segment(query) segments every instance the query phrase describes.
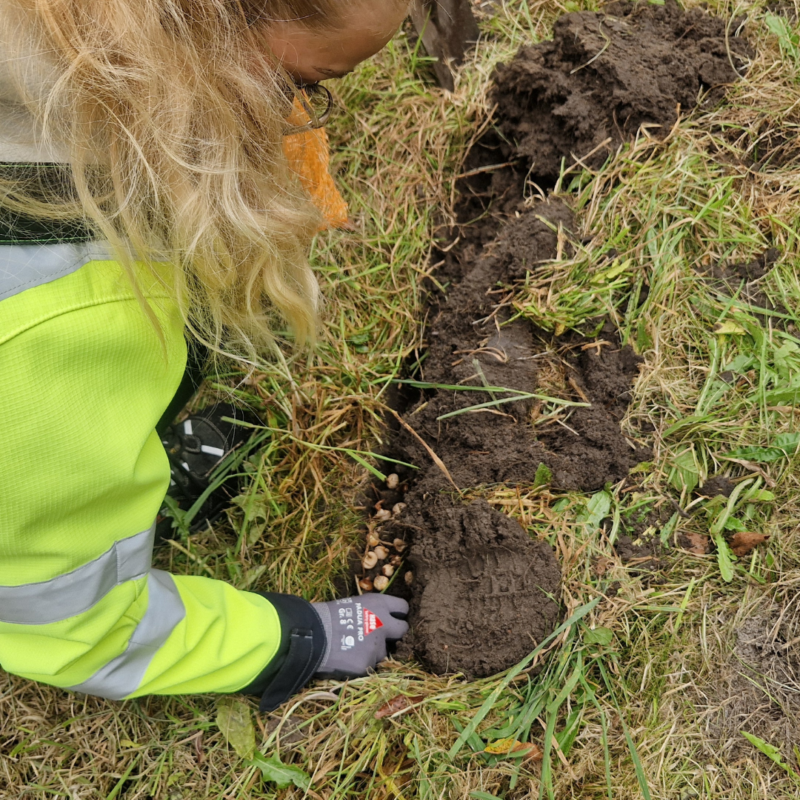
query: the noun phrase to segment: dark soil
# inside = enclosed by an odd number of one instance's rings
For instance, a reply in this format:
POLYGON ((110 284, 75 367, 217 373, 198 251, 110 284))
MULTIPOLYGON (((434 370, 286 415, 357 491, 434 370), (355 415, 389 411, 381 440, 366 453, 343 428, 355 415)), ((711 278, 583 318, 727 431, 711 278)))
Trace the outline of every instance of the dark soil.
MULTIPOLYGON (((571 212, 557 200, 539 203, 503 227, 449 292, 431 301, 427 356, 420 377, 427 385, 472 387, 469 391, 426 388, 403 416, 404 425, 393 436, 391 456, 420 467, 416 475, 406 474, 410 486, 391 522, 380 529, 381 539, 388 544, 399 538, 412 543, 404 570, 410 566, 413 582, 394 580, 394 591, 410 597, 412 629, 397 651, 401 657, 414 657, 434 672, 459 671, 474 679, 511 667, 552 631, 557 623, 560 571, 549 544, 532 540, 518 524, 481 501, 465 506, 451 499, 455 488, 466 489, 484 484, 533 484, 542 464, 553 488, 593 491, 623 478, 632 466, 652 455, 624 437, 619 427, 641 359, 628 347, 621 347, 614 327, 606 326, 598 339, 588 340, 577 335, 555 338, 522 319, 510 321, 510 310, 502 303, 509 285, 557 254, 558 236, 552 229, 573 227, 571 212), (544 419, 544 401, 529 397, 482 409, 471 408, 509 395, 484 389, 488 386, 508 388, 585 404, 544 419), (454 411, 464 412, 441 420, 454 411)), ((383 497, 384 489, 376 505, 385 510, 396 496, 383 497)))
POLYGON ((565 14, 554 24, 553 41, 522 48, 511 62, 497 68, 493 100, 498 104, 499 132, 528 161, 534 179, 555 180, 564 158, 569 166, 577 157, 590 167, 598 167, 622 142, 632 139, 643 124, 652 136, 664 136, 677 119, 678 106, 683 114, 699 105, 710 106, 722 99, 725 86, 740 77, 731 64, 732 60, 741 74, 752 50, 744 39, 726 35, 726 22, 698 8, 685 12, 672 0, 661 6, 646 3, 614 2, 605 7, 605 13, 585 12, 565 14))
POLYGON ((708 479, 704 484, 695 491, 696 495, 712 498, 716 496, 730 497, 736 485, 729 478, 719 475, 708 479))
MULTIPOLYGON (((685 13, 670 1, 664 7, 616 3, 608 13, 567 14, 556 23, 553 41, 522 49, 510 64, 498 68, 495 81, 496 125, 469 153, 460 185, 457 228, 436 278, 447 287, 429 298, 426 357, 414 379, 428 385, 414 397, 406 392, 401 426, 394 429, 388 455, 419 467, 401 474, 394 489, 376 486, 370 535, 380 537, 386 558, 360 576, 372 580, 391 574, 390 591, 409 598, 411 631, 399 646, 399 656, 416 659, 435 673, 460 671, 472 678, 486 676, 514 665, 555 628, 559 615, 559 568, 549 545, 531 538, 518 524, 481 501, 464 506, 454 492, 487 484, 526 485, 545 482, 557 490, 594 491, 624 478, 632 467, 652 454, 622 434, 620 427, 641 360, 608 323, 593 340, 574 333, 558 338, 512 315, 513 286, 570 247, 577 227, 570 209, 558 198, 525 203, 526 179, 553 184, 563 158, 582 157, 609 138, 586 162, 599 165, 619 143, 634 136, 642 123, 659 125, 654 135, 666 133, 676 118, 676 108, 693 109, 704 91, 707 103, 721 98, 722 86, 738 77, 730 65, 723 22, 698 9, 685 13), (542 395, 517 399, 490 386, 542 395), (558 406, 547 397, 578 405, 558 406)), ((634 546, 629 557, 657 563, 657 553, 634 546)), ((733 58, 750 53, 744 42, 730 41, 733 58)), ((617 547, 628 545, 624 532, 617 547)))
MULTIPOLYGON (((662 544, 660 534, 662 529, 674 512, 673 507, 664 504, 657 508, 643 511, 639 514, 629 518, 623 515, 614 547, 621 560, 627 565, 632 573, 638 573, 652 583, 654 575, 663 567, 662 557, 668 548, 667 544, 662 544)), ((610 519, 604 522, 605 529, 610 530, 612 524, 610 519)))
POLYGON ((454 483, 461 489, 489 483, 532 483, 540 463, 549 467, 554 488, 594 490, 624 477, 632 466, 651 455, 634 446, 620 433, 619 422, 626 410, 640 359, 629 347, 620 348, 616 331, 608 325, 597 340, 590 341, 577 336, 556 338, 520 319, 505 325, 509 312, 501 303, 505 290, 495 288, 498 283, 506 286, 557 254, 557 235, 542 219, 561 227, 573 226, 572 213, 560 202, 553 200, 535 205, 502 228, 494 242, 483 250, 463 279, 433 307, 428 329, 429 347, 422 374, 426 383, 475 387, 474 391, 441 391, 426 393, 405 417, 416 435, 401 429, 394 442, 398 459, 425 467, 424 492, 450 485, 445 474, 433 465, 433 459, 418 437, 443 461, 454 483), (503 387, 591 405, 587 408, 576 408, 537 425, 543 402, 533 397, 440 419, 443 415, 509 396, 476 390, 482 386, 503 387))
POLYGON ((415 586, 412 603, 413 632, 400 643, 399 656, 418 658, 435 673, 461 671, 471 678, 484 677, 506 669, 523 658, 554 629, 559 617, 560 569, 549 545, 530 538, 517 522, 491 508, 485 501, 477 500, 466 506, 443 496, 437 496, 403 514, 403 525, 415 531, 410 560, 415 586))

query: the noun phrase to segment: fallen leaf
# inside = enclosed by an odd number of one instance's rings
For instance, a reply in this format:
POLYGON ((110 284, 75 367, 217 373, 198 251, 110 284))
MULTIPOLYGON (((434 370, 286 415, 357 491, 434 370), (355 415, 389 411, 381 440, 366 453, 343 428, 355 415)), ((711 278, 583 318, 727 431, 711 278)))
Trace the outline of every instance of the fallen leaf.
POLYGON ((425 696, 411 696, 399 695, 388 702, 375 712, 374 717, 377 719, 392 715, 422 701, 425 696))
POLYGON ((605 627, 597 627, 597 628, 586 630, 583 636, 584 642, 588 644, 598 644, 604 646, 608 646, 613 640, 613 632, 609 629, 605 627))
POLYGON ((742 557, 748 553, 758 545, 768 541, 770 535, 754 532, 742 531, 744 532, 737 532, 733 537, 731 541, 731 551, 738 557, 742 557))
POLYGON ((693 533, 686 533, 685 537, 688 545, 687 549, 694 554, 703 555, 707 554, 709 550, 710 541, 709 537, 701 534, 693 533))
POLYGON ((613 563, 612 559, 602 556, 596 559, 593 569, 593 571, 596 576, 600 577, 605 574, 605 573, 612 564, 613 563))
POLYGON ((514 739, 499 739, 485 747, 484 752, 494 755, 509 755, 515 757, 521 757, 536 761, 542 760, 543 756, 542 749, 535 744, 522 742, 514 739))
POLYGON ((235 698, 224 697, 218 703, 216 722, 218 727, 228 742, 240 757, 246 759, 252 758, 255 750, 255 731, 251 716, 250 708, 246 703, 235 698))

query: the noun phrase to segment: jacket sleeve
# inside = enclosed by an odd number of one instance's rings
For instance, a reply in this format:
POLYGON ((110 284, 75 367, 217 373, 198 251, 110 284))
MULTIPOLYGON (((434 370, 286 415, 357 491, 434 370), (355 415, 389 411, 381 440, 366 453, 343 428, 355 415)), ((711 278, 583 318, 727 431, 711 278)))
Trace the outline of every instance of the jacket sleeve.
POLYGON ((203 577, 177 576, 151 568, 154 522, 169 482, 169 462, 154 428, 184 374, 186 351, 180 314, 156 285, 147 295, 164 333, 162 342, 147 320, 115 261, 93 261, 71 274, 2 301, 0 305, 0 370, 4 385, 0 397, 0 466, 4 480, 0 495, 0 663, 4 670, 36 681, 114 699, 160 694, 248 691, 268 694, 273 705, 287 698, 269 689, 274 684, 295 692, 299 679, 308 681, 325 648, 319 630, 311 631, 304 647, 295 647, 296 632, 310 630, 314 614, 306 600, 286 601, 239 590, 226 583, 203 577))

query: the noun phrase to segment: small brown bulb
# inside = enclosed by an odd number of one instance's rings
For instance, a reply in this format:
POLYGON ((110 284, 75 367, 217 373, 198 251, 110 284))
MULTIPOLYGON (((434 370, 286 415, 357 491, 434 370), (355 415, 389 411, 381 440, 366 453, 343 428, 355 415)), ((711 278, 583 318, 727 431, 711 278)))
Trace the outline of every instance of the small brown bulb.
POLYGON ((391 512, 393 516, 397 516, 401 514, 403 510, 407 507, 407 504, 401 502, 394 505, 391 512))
POLYGON ((387 577, 391 577, 394 572, 394 566, 390 564, 387 564, 382 567, 382 574, 387 577))
POLYGON ((407 548, 407 544, 403 539, 399 538, 395 538, 393 542, 394 547, 400 554, 407 548))
POLYGON ((375 512, 374 517, 375 521, 381 522, 389 520, 392 516, 392 512, 386 509, 380 509, 375 512))
POLYGON ((370 531, 367 535, 366 539, 368 546, 373 547, 377 546, 380 542, 380 539, 376 533, 370 531))
POLYGON ((379 545, 374 549, 374 553, 378 560, 383 560, 388 557, 389 553, 388 549, 384 545, 379 545))
POLYGON ((413 582, 414 578, 413 573, 412 571, 407 571, 409 572, 406 572, 404 577, 405 583, 410 586, 413 582))
POLYGON ((371 569, 377 565, 378 559, 378 555, 373 551, 369 551, 364 557, 362 561, 363 568, 367 570, 371 569))
POLYGON ((361 589, 368 592, 373 591, 373 581, 369 578, 364 578, 360 580, 358 584, 361 589))
POLYGON ((394 473, 387 476, 386 483, 387 489, 394 490, 398 487, 399 483, 399 476, 394 473))
POLYGON ((389 581, 387 577, 383 575, 379 575, 374 579, 373 584, 375 590, 380 592, 384 590, 388 587, 389 581))

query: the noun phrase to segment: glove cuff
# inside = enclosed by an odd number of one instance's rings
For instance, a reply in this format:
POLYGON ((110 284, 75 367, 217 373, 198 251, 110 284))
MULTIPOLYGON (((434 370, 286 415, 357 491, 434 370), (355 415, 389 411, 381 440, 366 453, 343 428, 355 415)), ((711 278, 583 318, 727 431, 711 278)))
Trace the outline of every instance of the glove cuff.
POLYGON ((281 643, 275 656, 255 680, 239 691, 246 694, 261 695, 260 712, 267 712, 275 710, 308 683, 322 662, 328 646, 327 638, 320 617, 311 604, 302 598, 291 595, 263 592, 258 592, 273 605, 279 616, 281 627, 281 643))

